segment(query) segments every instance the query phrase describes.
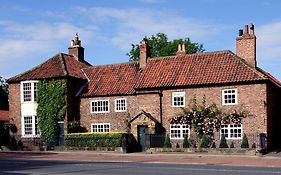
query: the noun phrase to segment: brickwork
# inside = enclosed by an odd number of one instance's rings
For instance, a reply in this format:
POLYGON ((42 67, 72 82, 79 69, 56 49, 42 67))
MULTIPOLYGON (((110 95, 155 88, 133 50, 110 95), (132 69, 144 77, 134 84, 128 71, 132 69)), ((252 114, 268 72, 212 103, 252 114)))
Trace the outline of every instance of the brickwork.
POLYGON ((16 84, 9 84, 9 101, 10 119, 10 123, 15 125, 17 128, 17 132, 14 134, 19 135, 21 134, 21 103, 20 96, 20 84, 18 83, 16 84))
MULTIPOLYGON (((194 88, 170 90, 164 90, 162 100, 163 98, 163 125, 167 133, 170 133, 170 125, 168 120, 177 114, 182 112, 182 109, 177 107, 172 107, 172 92, 185 92, 186 94, 185 103, 187 107, 192 98, 196 97, 198 103, 201 103, 203 96, 205 96, 207 105, 215 102, 223 111, 230 111, 233 109, 241 108, 249 112, 249 116, 243 120, 243 132, 248 135, 250 144, 254 143, 258 144, 259 140, 258 137, 258 133, 267 133, 267 123, 266 118, 267 114, 267 110, 265 105, 266 101, 266 84, 251 84, 249 85, 226 86, 214 87, 194 88), (238 105, 234 105, 222 106, 222 90, 227 89, 233 89, 234 87, 238 92, 238 105)), ((91 123, 110 123, 112 131, 125 131, 127 121, 133 118, 143 110, 151 115, 161 123, 160 114, 160 98, 159 94, 138 94, 140 95, 128 96, 89 98, 81 98, 81 125, 85 127, 90 131, 91 123), (109 99, 110 103, 110 112, 108 113, 94 114, 90 112, 90 102, 95 99, 109 99), (127 112, 114 112, 114 98, 127 98, 127 112)), ((219 142, 219 133, 215 134, 217 146, 219 142)), ((241 141, 235 141, 237 147, 241 141)), ((228 140, 229 144, 234 140, 228 140)))

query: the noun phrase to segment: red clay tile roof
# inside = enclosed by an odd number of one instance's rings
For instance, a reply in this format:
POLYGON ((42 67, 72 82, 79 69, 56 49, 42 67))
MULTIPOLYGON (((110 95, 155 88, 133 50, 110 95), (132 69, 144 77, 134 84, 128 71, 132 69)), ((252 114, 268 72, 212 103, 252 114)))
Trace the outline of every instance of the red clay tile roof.
POLYGON ((90 64, 86 62, 84 63, 77 61, 75 57, 71 55, 60 53, 41 64, 37 66, 32 69, 14 77, 11 78, 7 81, 10 83, 28 80, 33 80, 42 79, 53 78, 72 77, 76 78, 87 79, 86 78, 81 70, 83 68, 89 67, 91 65, 90 64))
POLYGON ((130 62, 128 63, 120 64, 106 65, 86 68, 84 71, 90 81, 89 82, 88 86, 86 87, 82 96, 96 96, 126 94, 132 94, 136 91, 134 89, 135 83, 136 81, 137 83, 139 71, 137 62, 130 62))
POLYGON ((138 89, 152 88, 169 87, 174 87, 196 85, 218 84, 225 83, 229 83, 242 82, 264 80, 265 76, 259 72, 249 66, 245 61, 238 57, 233 53, 229 51, 220 51, 218 52, 210 52, 193 54, 189 54, 181 56, 176 56, 149 60, 147 66, 144 70, 136 87, 138 89))
POLYGON ((5 110, 0 110, 0 121, 9 121, 9 111, 5 110))
POLYGON ((198 85, 220 84, 235 83, 260 81, 269 79, 267 75, 251 67, 243 60, 230 51, 221 51, 217 52, 214 52, 191 54, 180 56, 173 56, 149 59, 147 65, 143 70, 139 70, 137 62, 91 67, 83 69, 89 80, 89 83, 82 95, 83 96, 103 96, 110 95, 133 94, 138 90, 155 88, 176 87, 198 85))

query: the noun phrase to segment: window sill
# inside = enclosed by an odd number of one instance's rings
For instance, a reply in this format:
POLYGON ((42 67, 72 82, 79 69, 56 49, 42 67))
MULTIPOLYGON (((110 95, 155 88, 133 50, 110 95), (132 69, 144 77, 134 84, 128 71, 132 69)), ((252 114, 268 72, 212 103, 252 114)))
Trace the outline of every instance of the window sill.
POLYGON ((20 137, 25 138, 40 138, 40 135, 23 135, 20 137))

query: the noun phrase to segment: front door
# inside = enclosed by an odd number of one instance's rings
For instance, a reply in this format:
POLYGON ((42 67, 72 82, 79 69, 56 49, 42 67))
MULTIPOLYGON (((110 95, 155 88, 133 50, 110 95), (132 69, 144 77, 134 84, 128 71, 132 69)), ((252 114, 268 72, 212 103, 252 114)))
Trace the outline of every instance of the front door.
POLYGON ((138 140, 140 145, 142 149, 142 151, 145 151, 145 136, 148 132, 148 126, 146 125, 139 125, 138 128, 138 140))

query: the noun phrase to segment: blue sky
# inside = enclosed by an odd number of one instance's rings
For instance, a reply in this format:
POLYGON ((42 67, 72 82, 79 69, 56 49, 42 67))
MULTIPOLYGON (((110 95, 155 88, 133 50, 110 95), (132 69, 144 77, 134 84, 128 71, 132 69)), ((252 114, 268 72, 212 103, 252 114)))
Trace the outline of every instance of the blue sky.
POLYGON ((96 65, 119 63, 128 61, 129 57, 125 54, 129 52, 132 43, 139 43, 143 37, 162 32, 167 34, 169 40, 188 37, 194 42, 202 43, 206 51, 229 50, 235 51, 235 40, 239 29, 252 22, 255 24, 255 31, 257 38, 257 61, 259 66, 281 80, 281 15, 280 11, 281 1, 277 0, 198 0, 194 1, 180 0, 82 0, 48 0, 43 1, 29 0, 10 0, 1 2, 0 11, 0 34, 1 38, 0 57, 0 76, 8 78, 28 70, 60 52, 67 53, 70 42, 77 31, 85 51, 85 57, 91 64, 96 65))

